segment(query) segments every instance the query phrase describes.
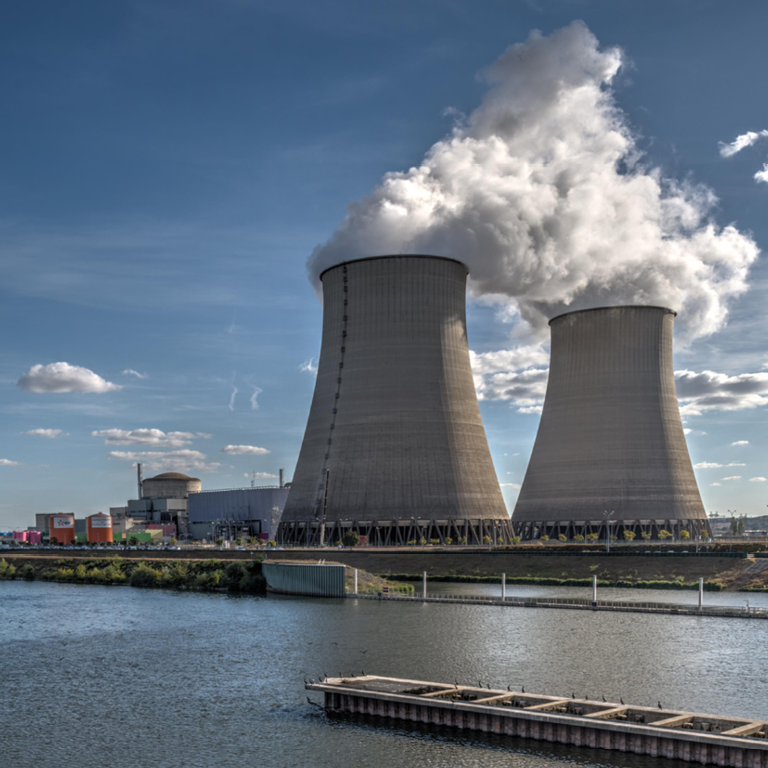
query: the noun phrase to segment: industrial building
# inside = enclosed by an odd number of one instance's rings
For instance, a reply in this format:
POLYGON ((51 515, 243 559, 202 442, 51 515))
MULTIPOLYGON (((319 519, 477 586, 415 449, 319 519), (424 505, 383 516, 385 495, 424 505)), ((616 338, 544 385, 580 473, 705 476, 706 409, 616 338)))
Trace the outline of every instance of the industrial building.
POLYGON ((551 320, 551 360, 548 385, 536 440, 512 519, 516 532, 526 539, 565 536, 604 536, 656 538, 664 531, 679 538, 711 535, 689 456, 676 396, 673 363, 673 327, 675 311, 655 306, 619 306, 565 313, 551 320))
POLYGON ((169 472, 143 479, 140 463, 137 469, 139 499, 128 500, 126 507, 110 507, 110 514, 113 520, 114 533, 121 535, 135 528, 147 529, 148 524, 174 525, 179 536, 186 537, 189 533, 187 521, 188 500, 190 496, 201 491, 201 479, 176 472, 169 472))
POLYGON ((465 312, 467 269, 460 261, 434 256, 400 255, 365 258, 346 262, 325 270, 320 277, 323 289, 322 343, 315 391, 291 489, 279 529, 278 543, 307 545, 337 542, 348 531, 355 531, 370 544, 405 544, 412 541, 508 542, 511 533, 510 524, 490 454, 476 396, 468 351, 465 312))
POLYGON ((288 487, 257 487, 204 491, 190 495, 188 513, 191 538, 214 540, 218 539, 233 540, 237 538, 258 537, 266 540, 272 538, 289 494, 288 487))

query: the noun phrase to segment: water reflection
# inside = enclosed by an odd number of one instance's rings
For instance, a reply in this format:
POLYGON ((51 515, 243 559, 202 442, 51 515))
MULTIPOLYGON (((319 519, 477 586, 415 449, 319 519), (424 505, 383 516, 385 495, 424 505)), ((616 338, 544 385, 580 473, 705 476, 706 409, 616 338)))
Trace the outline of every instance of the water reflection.
POLYGON ((364 720, 330 719, 307 703, 302 678, 362 671, 427 679, 523 685, 530 691, 598 696, 654 705, 660 698, 665 706, 768 719, 768 701, 762 657, 768 636, 768 622, 711 618, 504 608, 481 606, 290 598, 253 598, 57 584, 4 582, 0 584, 0 645, 5 663, 0 699, 3 722, 0 750, 10 765, 58 768, 244 766, 336 766, 340 768, 408 766, 559 766, 569 763, 615 766, 671 765, 642 758, 523 742, 509 743, 389 723, 379 728, 364 720))

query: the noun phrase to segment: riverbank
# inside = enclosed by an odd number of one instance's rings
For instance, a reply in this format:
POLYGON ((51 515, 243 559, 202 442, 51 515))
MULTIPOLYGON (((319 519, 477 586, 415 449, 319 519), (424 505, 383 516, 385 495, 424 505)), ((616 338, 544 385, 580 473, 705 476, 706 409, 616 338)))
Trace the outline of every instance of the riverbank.
MULTIPOLYGON (((118 556, 102 557, 58 557, 20 553, 14 553, 0 559, 0 580, 48 581, 70 583, 207 591, 223 591, 246 594, 266 594, 266 581, 263 576, 261 565, 263 558, 260 554, 246 562, 240 560, 174 558, 123 558, 118 556)), ((415 591, 411 584, 399 583, 358 569, 357 590, 359 594, 372 594, 380 591, 385 587, 402 594, 411 594, 415 591)), ((354 571, 349 567, 346 574, 347 592, 354 592, 354 571)), ((291 562, 316 563, 317 559, 291 562)))
MULTIPOLYGON (((729 590, 768 591, 768 558, 729 557, 727 553, 708 553, 705 557, 691 553, 673 553, 650 557, 636 554, 615 554, 569 552, 567 556, 510 551, 490 551, 462 552, 460 556, 450 552, 423 550, 419 552, 378 551, 359 549, 333 551, 334 560, 388 579, 403 580, 419 580, 423 571, 427 571, 429 580, 485 583, 500 583, 502 574, 506 574, 507 582, 548 586, 589 586, 596 575, 601 586, 664 589, 698 588, 698 578, 703 578, 709 591, 729 590)), ((308 551, 280 551, 280 559, 285 561, 307 559, 308 551)))

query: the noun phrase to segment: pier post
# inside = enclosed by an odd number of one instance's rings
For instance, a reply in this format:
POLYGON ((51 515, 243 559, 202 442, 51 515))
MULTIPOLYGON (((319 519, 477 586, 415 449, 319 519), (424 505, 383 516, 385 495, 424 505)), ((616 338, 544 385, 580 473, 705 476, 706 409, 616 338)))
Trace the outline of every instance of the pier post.
POLYGON ((357 595, 358 593, 358 570, 356 567, 354 570, 354 594, 357 595))
POLYGON ((701 610, 703 606, 704 581, 703 577, 699 577, 699 581, 698 608, 701 610))
POLYGON ((592 599, 593 607, 597 607, 597 576, 593 574, 592 581, 592 599))
POLYGON ((422 588, 423 594, 423 598, 426 599, 427 595, 427 570, 423 571, 422 588))
POLYGON ((501 600, 504 601, 506 600, 506 575, 504 572, 502 575, 501 600))

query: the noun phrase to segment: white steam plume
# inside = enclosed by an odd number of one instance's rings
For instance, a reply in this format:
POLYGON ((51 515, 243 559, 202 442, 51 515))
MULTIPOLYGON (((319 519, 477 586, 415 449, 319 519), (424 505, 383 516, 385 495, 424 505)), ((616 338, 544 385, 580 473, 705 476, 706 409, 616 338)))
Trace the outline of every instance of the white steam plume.
POLYGON ((491 86, 479 107, 448 136, 431 147, 420 166, 389 174, 371 195, 351 205, 339 229, 310 257, 309 270, 315 282, 323 269, 345 260, 367 256, 404 253, 437 254, 461 259, 471 268, 470 290, 506 304, 539 332, 545 330, 547 319, 563 311, 612 304, 651 303, 684 311, 677 325, 688 339, 713 333, 726 321, 728 298, 746 291, 748 269, 759 253, 754 241, 731 225, 720 228, 708 217, 717 198, 707 187, 665 179, 659 170, 642 165, 635 137, 609 89, 624 60, 617 48, 603 49, 583 22, 575 22, 547 37, 533 31, 527 42, 514 45, 485 73, 491 86))
POLYGON ((743 149, 747 148, 753 145, 762 138, 768 138, 768 130, 763 130, 756 132, 750 131, 744 134, 739 135, 734 141, 728 144, 720 142, 719 147, 720 155, 725 158, 731 157, 739 152, 743 149))

